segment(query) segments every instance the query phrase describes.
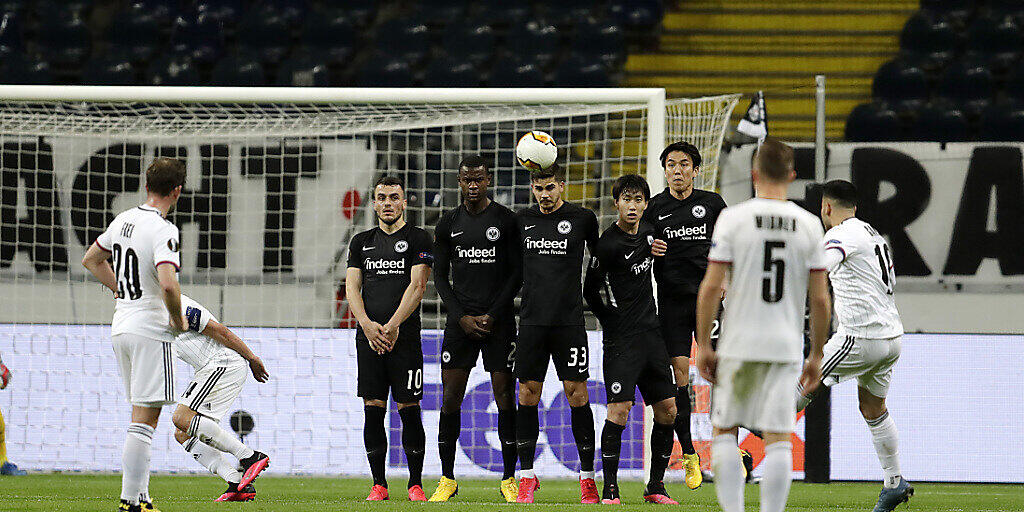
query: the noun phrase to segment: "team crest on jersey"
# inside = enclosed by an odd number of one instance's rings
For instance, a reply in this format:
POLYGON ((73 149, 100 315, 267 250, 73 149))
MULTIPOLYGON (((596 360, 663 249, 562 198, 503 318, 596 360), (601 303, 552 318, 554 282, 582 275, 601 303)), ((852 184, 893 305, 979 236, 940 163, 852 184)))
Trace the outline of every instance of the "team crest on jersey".
POLYGON ((442 360, 445 364, 446 363, 450 362, 451 358, 451 355, 449 351, 444 351, 442 354, 442 360))
POLYGON ((400 240, 395 243, 394 249, 396 251, 394 252, 403 253, 408 249, 408 242, 404 240, 400 240))
POLYGON ((647 237, 647 241, 649 245, 653 245, 654 239, 653 235, 648 235, 647 237))
POLYGON ((571 231, 572 227, 571 222, 567 220, 563 220, 558 223, 557 228, 558 232, 562 234, 567 234, 571 231))
POLYGON ((701 205, 695 205, 691 211, 692 215, 696 218, 701 218, 705 217, 706 213, 706 208, 701 205))
POLYGON ((620 393, 622 387, 620 383, 618 382, 613 382, 611 386, 611 389, 612 393, 620 393))
POLYGON ((168 240, 167 244, 169 249, 173 252, 178 252, 180 247, 178 241, 172 238, 168 240))
POLYGON ((493 242, 497 240, 500 236, 500 232, 497 227, 491 226, 486 230, 485 235, 488 240, 493 242))

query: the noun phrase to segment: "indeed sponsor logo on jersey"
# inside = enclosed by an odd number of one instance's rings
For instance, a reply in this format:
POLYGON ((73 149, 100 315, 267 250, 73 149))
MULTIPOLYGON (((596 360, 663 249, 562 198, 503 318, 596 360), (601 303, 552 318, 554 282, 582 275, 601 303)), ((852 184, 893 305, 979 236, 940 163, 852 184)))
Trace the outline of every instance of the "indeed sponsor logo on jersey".
POLYGON ((654 260, 652 257, 648 257, 641 262, 636 264, 632 265, 631 270, 635 275, 639 275, 645 273, 649 271, 653 265, 654 260))
POLYGON ((534 239, 530 237, 525 237, 525 248, 528 250, 536 250, 537 254, 546 255, 563 255, 567 254, 568 244, 568 239, 556 240, 552 240, 544 238, 534 239))
POLYGON ((375 259, 366 258, 364 261, 364 266, 367 271, 374 270, 379 271, 383 270, 387 271, 390 270, 405 270, 405 259, 399 259, 395 260, 387 259, 375 259))
POLYGON ((455 246, 457 257, 464 259, 470 259, 469 263, 493 263, 496 259, 496 247, 486 248, 488 249, 473 247, 463 248, 460 246, 455 246))
POLYGON ((705 223, 699 226, 688 227, 684 226, 676 229, 668 228, 663 229, 666 239, 691 239, 695 237, 699 237, 702 239, 706 239, 708 230, 707 223, 705 223))

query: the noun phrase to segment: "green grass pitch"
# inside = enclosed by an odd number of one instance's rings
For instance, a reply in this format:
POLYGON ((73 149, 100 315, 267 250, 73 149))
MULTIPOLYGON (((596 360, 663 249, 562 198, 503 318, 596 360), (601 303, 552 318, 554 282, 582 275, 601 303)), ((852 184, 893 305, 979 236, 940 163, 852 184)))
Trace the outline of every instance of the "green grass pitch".
MULTIPOLYGON (((578 504, 578 483, 559 479, 542 481, 535 505, 515 505, 501 502, 497 492, 497 481, 467 480, 460 482, 460 494, 447 504, 407 502, 404 482, 396 478, 392 483, 392 500, 385 503, 367 503, 362 501, 370 487, 367 479, 294 477, 262 477, 256 481, 259 495, 256 501, 247 503, 213 503, 213 499, 225 488, 217 477, 153 475, 150 486, 155 505, 164 512, 243 511, 257 512, 282 511, 400 511, 429 508, 450 511, 480 512, 497 508, 505 509, 577 510, 591 507, 578 504)), ((0 477, 0 511, 115 511, 121 476, 105 474, 35 474, 24 477, 0 477)), ((1024 511, 1024 487, 1016 485, 934 484, 915 484, 916 493, 909 506, 903 505, 897 511, 1024 511)), ((805 484, 794 482, 787 511, 865 511, 871 509, 877 496, 879 483, 835 483, 824 485, 805 484)), ((680 483, 672 483, 669 490, 687 511, 719 511, 712 483, 694 491, 685 490, 680 483)), ((622 482, 624 504, 608 510, 648 512, 659 506, 640 503, 641 484, 635 482, 622 482)), ((747 510, 757 510, 758 488, 750 484, 746 490, 747 510)), ((427 496, 433 491, 434 481, 426 484, 427 496)))

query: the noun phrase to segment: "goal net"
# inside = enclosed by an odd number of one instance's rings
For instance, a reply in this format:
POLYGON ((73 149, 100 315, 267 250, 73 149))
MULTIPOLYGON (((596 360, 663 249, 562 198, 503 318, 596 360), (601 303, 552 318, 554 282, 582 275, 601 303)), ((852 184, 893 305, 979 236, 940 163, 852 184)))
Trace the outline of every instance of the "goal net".
MULTIPOLYGON (((181 228, 182 291, 207 307, 251 345, 268 366, 273 380, 260 386, 250 379, 225 424, 274 457, 273 471, 292 473, 366 474, 362 438, 362 403, 357 397, 353 322, 343 294, 348 240, 375 223, 368 201, 371 184, 383 173, 398 175, 407 183, 409 221, 432 232, 439 215, 459 202, 455 168, 464 155, 479 154, 491 161, 493 198, 515 210, 530 205, 529 174, 516 165, 513 150, 517 137, 534 128, 550 133, 559 144, 559 162, 567 171, 567 199, 596 210, 605 228, 615 214, 609 196, 611 182, 624 172, 647 173, 656 191, 664 184, 657 156, 666 141, 690 140, 700 148, 705 162, 698 186, 715 189, 719 147, 737 95, 665 101, 662 90, 236 89, 0 86, 0 344, 0 355, 15 375, 7 393, 0 394, 11 458, 29 469, 118 470, 128 413, 109 341, 112 298, 79 264, 84 252, 117 213, 144 202, 144 170, 156 156, 183 158, 188 169, 185 191, 169 219, 181 228)), ((464 405, 457 473, 485 477, 501 469, 495 409, 483 368, 473 372, 464 405)), ((569 477, 578 467, 566 399, 557 383, 548 383, 542 400, 538 474, 569 477)), ((423 299, 424 418, 428 439, 436 438, 440 393, 439 355, 444 309, 431 286, 423 299)), ((166 417, 154 441, 153 468, 167 471, 201 470, 173 441, 166 417)), ((643 475, 643 412, 635 410, 624 438, 622 468, 626 477, 643 475)), ((594 405, 604 401, 599 332, 591 331, 591 392, 594 405)), ((389 471, 404 473, 397 414, 390 414, 389 471)), ((429 442, 425 474, 439 474, 436 444, 429 442)), ((175 370, 179 390, 191 379, 192 369, 178 360, 175 370)), ((598 426, 603 423, 603 407, 595 405, 598 426)))

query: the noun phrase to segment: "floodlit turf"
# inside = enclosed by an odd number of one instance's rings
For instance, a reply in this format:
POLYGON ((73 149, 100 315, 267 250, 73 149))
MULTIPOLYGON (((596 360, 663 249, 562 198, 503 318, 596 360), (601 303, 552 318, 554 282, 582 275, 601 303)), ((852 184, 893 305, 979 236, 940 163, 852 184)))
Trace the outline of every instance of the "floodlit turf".
MULTIPOLYGON (((294 477, 290 478, 261 477, 257 481, 259 496, 255 502, 235 504, 211 502, 225 487, 217 477, 159 475, 152 478, 150 488, 156 505, 164 512, 195 512, 232 510, 285 512, 363 510, 402 511, 424 507, 450 511, 481 512, 499 507, 511 509, 573 510, 590 506, 578 505, 578 483, 564 480, 543 480, 534 505, 516 505, 499 502, 496 481, 463 480, 458 495, 448 504, 407 502, 404 483, 396 479, 392 482, 392 500, 385 503, 367 503, 363 501, 369 488, 368 480, 294 477)), ((120 475, 46 474, 21 477, 0 477, 0 511, 115 511, 120 486, 120 475)), ((933 484, 916 484, 916 493, 909 508, 902 506, 897 511, 941 511, 986 512, 1024 510, 1024 487, 1008 485, 933 484)), ((869 511, 874 504, 879 488, 877 483, 837 483, 822 485, 794 483, 787 511, 869 511)), ((680 483, 673 483, 668 491, 686 507, 676 510, 699 511, 718 510, 713 485, 708 484, 695 491, 685 491, 680 483)), ((618 506, 602 506, 611 510, 647 512, 664 506, 640 504, 641 484, 634 482, 623 482, 622 488, 625 504, 618 506)), ((757 510, 758 487, 750 484, 747 488, 747 510, 757 510)), ((428 498, 436 482, 429 481, 425 488, 428 498)))

